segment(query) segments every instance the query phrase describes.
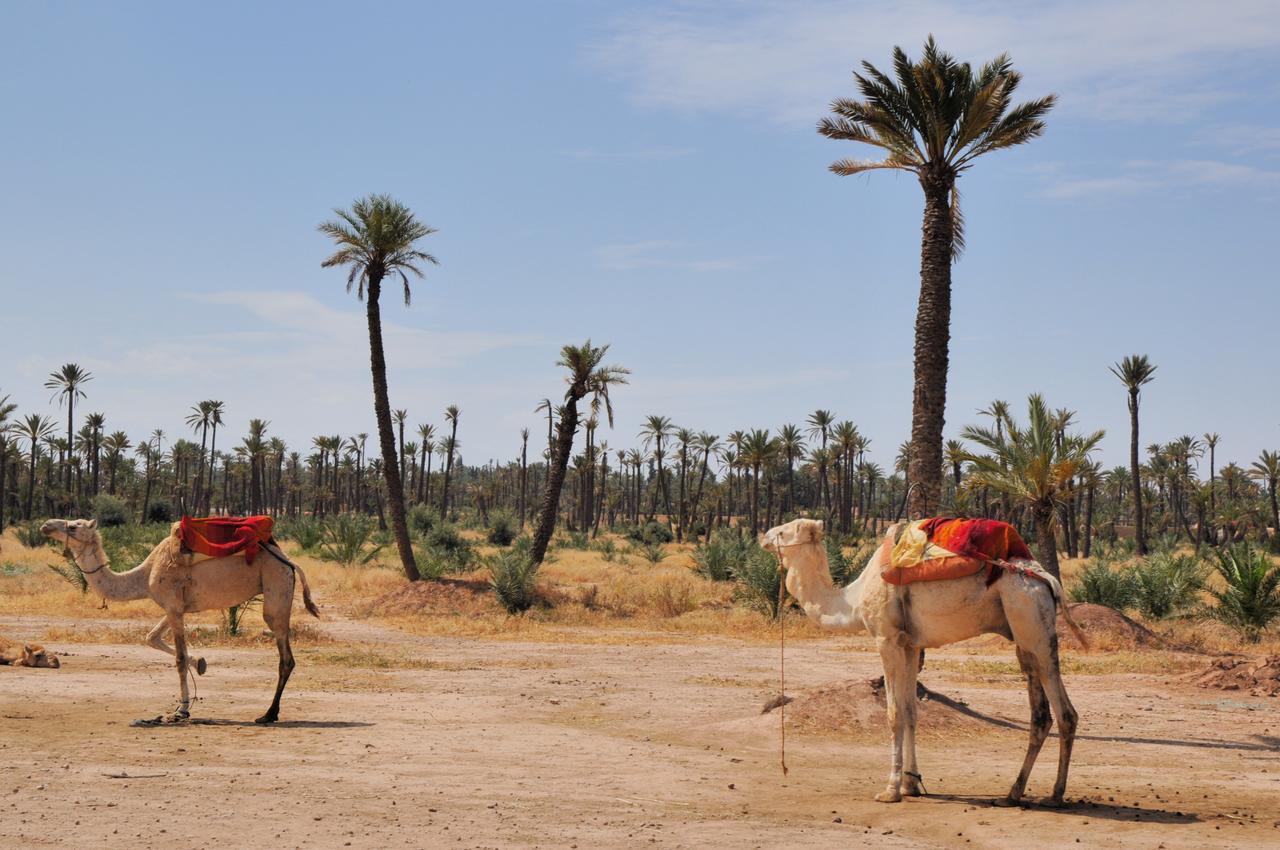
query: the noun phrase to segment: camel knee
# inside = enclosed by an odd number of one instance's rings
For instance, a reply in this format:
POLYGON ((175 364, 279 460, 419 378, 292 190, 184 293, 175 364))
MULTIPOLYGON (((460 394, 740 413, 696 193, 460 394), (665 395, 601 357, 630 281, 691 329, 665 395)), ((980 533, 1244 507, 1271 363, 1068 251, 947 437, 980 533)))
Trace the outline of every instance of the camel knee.
POLYGON ((1062 712, 1062 716, 1058 718, 1059 732, 1063 739, 1073 739, 1077 730, 1078 720, 1078 715, 1072 706, 1066 706, 1062 712))

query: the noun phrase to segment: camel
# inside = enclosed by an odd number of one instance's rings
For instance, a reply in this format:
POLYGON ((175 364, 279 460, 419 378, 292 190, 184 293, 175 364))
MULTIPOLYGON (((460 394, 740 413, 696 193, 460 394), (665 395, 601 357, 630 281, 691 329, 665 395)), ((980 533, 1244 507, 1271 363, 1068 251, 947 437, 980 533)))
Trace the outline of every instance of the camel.
MULTIPOLYGON (((1042 804, 1052 807, 1062 806, 1078 716, 1068 697, 1060 673, 1055 613, 1063 607, 1061 585, 1032 560, 1016 563, 1045 580, 1011 571, 989 584, 985 570, 971 577, 893 585, 881 578, 881 564, 886 548, 881 546, 857 579, 845 588, 835 588, 822 542, 823 522, 810 519, 798 519, 768 530, 761 541, 764 548, 778 557, 787 590, 812 620, 831 630, 875 636, 883 664, 889 723, 893 732, 891 769, 887 788, 874 797, 879 802, 896 803, 905 796, 920 796, 924 789, 916 761, 917 679, 924 649, 942 646, 990 632, 1014 641, 1020 668, 1026 677, 1031 709, 1030 740, 1024 763, 1007 796, 994 802, 1011 807, 1021 802, 1031 770, 1056 716, 1060 735, 1058 772, 1052 793, 1042 804)), ((1067 622, 1083 643, 1083 637, 1067 614, 1067 622)), ((892 539, 897 527, 889 528, 887 539, 892 539)))
POLYGON ((0 636, 0 665, 8 665, 41 668, 60 669, 60 659, 40 645, 19 643, 0 636))
POLYGON ((290 642, 290 625, 296 576, 301 582, 305 607, 311 615, 319 616, 303 571, 272 544, 264 544, 254 563, 248 564, 243 554, 197 561, 182 551, 176 522, 172 534, 154 548, 139 566, 118 574, 107 568, 108 560, 103 549, 96 520, 80 520, 50 520, 41 527, 44 534, 65 543, 93 590, 105 599, 120 601, 150 598, 165 611, 165 616, 147 636, 147 645, 174 656, 179 675, 181 698, 176 710, 161 719, 165 722, 180 722, 190 718, 189 668, 202 675, 207 667, 203 658, 189 658, 184 620, 185 613, 227 609, 262 594, 262 616, 275 638, 279 655, 278 679, 274 698, 267 712, 254 721, 262 725, 278 721, 281 697, 295 664, 290 642), (172 633, 175 646, 169 647, 161 638, 166 629, 172 633))

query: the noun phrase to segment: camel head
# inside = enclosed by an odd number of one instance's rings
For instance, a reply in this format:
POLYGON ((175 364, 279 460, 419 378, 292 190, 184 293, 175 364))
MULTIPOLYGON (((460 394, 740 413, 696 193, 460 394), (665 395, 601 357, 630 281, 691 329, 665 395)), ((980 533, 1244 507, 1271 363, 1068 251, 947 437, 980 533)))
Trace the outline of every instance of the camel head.
POLYGON ((39 668, 60 669, 60 662, 57 656, 48 652, 43 646, 27 644, 23 646, 23 654, 18 665, 33 668, 39 668))
POLYGON ((42 533, 46 536, 60 541, 69 546, 73 543, 88 544, 94 542, 97 537, 97 521, 81 519, 71 520, 52 519, 45 522, 41 527, 42 533))
POLYGON ((820 544, 824 536, 824 523, 820 520, 801 518, 772 528, 763 534, 760 541, 762 548, 780 558, 784 549, 805 544, 820 544))

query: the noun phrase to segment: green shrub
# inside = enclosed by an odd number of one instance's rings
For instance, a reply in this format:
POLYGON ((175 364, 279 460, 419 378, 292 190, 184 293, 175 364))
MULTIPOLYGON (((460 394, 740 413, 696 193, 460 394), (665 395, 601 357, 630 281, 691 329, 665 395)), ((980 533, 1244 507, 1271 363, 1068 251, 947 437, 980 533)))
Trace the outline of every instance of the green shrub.
POLYGON ((419 535, 424 536, 430 532, 434 525, 434 514, 426 504, 416 504, 409 509, 407 516, 407 523, 410 530, 419 535))
POLYGON ((337 562, 345 566, 364 565, 372 562, 385 546, 381 544, 374 544, 372 540, 375 528, 373 521, 363 514, 341 513, 324 521, 318 555, 323 559, 337 562))
POLYGON ((558 543, 562 548, 578 550, 587 550, 590 546, 590 541, 587 534, 583 532, 570 531, 560 537, 558 543))
POLYGON ((32 571, 28 567, 15 563, 7 562, 5 563, 0 563, 0 576, 9 577, 14 577, 28 574, 32 571))
POLYGON ((262 596, 256 596, 235 606, 223 610, 223 628, 227 635, 234 637, 241 633, 245 613, 252 607, 262 601, 262 596))
POLYGON ((499 511, 491 514, 487 538, 490 543, 499 546, 510 546, 517 536, 518 531, 516 518, 508 511, 499 511))
POLYGON ((146 522, 151 523, 172 523, 175 518, 174 508, 171 502, 162 499, 158 499, 149 503, 146 512, 146 522))
POLYGON ((693 555, 696 571, 705 578, 715 581, 728 581, 733 579, 737 569, 747 557, 754 544, 749 538, 737 532, 726 529, 721 529, 713 534, 710 540, 694 549, 693 555))
POLYGON ((522 539, 519 544, 490 558, 488 564, 490 571, 490 582, 500 603, 510 614, 518 614, 531 608, 537 601, 535 582, 539 565, 532 559, 529 545, 522 539))
POLYGON ((1255 549, 1248 543, 1241 543, 1217 552, 1216 570, 1227 586, 1222 590, 1209 590, 1217 603, 1210 611, 1212 616, 1236 630, 1249 642, 1258 642, 1266 629, 1280 617, 1280 567, 1276 567, 1266 553, 1255 549))
POLYGON ((433 568, 445 572, 462 572, 470 568, 474 555, 474 551, 470 543, 461 534, 455 525, 448 524, 434 526, 424 539, 428 561, 436 562, 433 568))
POLYGON ((644 543, 633 547, 634 553, 638 555, 650 563, 656 565, 666 558, 666 553, 662 544, 658 543, 644 543))
POLYGON ((1124 610, 1133 604, 1135 596, 1134 580, 1131 571, 1113 569, 1111 560, 1103 558, 1096 558, 1082 572, 1067 592, 1071 601, 1092 603, 1102 605, 1118 610, 1124 610))
POLYGON ((666 525, 653 520, 632 531, 631 539, 642 544, 654 543, 663 544, 670 543, 675 539, 672 530, 666 525))
POLYGON ((615 542, 612 538, 603 538, 594 545, 595 550, 601 554, 602 559, 606 562, 611 562, 615 561, 619 553, 618 548, 615 542))
POLYGON ((100 494, 93 499, 92 510, 93 517, 97 520, 99 527, 104 528, 119 526, 126 524, 130 518, 127 504, 122 498, 108 494, 100 494))
POLYGON ((292 540, 305 550, 311 550, 318 546, 324 538, 324 526, 322 522, 314 517, 305 516, 300 518, 290 519, 283 519, 277 522, 274 529, 274 536, 282 540, 292 540))
POLYGON ((131 524, 118 526, 100 527, 99 532, 105 554, 112 570, 118 572, 129 570, 143 561, 151 552, 169 533, 169 526, 158 524, 144 526, 131 524))
POLYGON ((1177 554, 1167 549, 1152 555, 1135 565, 1130 572, 1133 596, 1133 605, 1147 618, 1160 619, 1179 613, 1190 611, 1196 604, 1199 592, 1203 589, 1207 571, 1201 560, 1193 555, 1177 554))
POLYGON ((18 539, 23 546, 30 549, 35 549, 47 545, 61 545, 61 544, 45 536, 40 529, 41 525, 40 521, 30 521, 25 523, 15 526, 18 539))
POLYGON ((756 545, 752 545, 747 555, 735 572, 738 596, 750 607, 763 613, 772 619, 777 619, 779 614, 779 595, 782 577, 778 562, 775 556, 756 545))

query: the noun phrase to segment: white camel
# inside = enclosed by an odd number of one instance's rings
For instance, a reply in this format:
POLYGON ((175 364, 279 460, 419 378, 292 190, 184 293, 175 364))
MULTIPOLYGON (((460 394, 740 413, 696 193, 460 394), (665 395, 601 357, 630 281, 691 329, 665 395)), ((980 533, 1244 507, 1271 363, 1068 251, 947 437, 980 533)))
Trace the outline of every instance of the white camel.
MULTIPOLYGON (((1031 710, 1030 740, 1024 763, 1007 796, 996 801, 998 805, 1017 805, 1023 796, 1031 770, 1056 716, 1060 735, 1058 771, 1052 794, 1043 805, 1062 806, 1078 716, 1068 697, 1060 675, 1055 613, 1062 607, 1062 586, 1031 560, 1016 563, 1043 576, 1045 580, 1012 572, 989 584, 985 570, 971 577, 897 585, 883 581, 880 562, 886 550, 882 545, 855 582, 844 588, 835 588, 822 542, 824 525, 818 520, 798 519, 768 530, 761 544, 779 558, 788 592, 800 603, 807 615, 827 629, 855 633, 867 632, 876 638, 884 670, 888 719, 893 731, 892 759, 888 787, 874 798, 881 802, 899 802, 904 795, 919 796, 923 789, 916 759, 917 679, 923 649, 942 646, 986 633, 997 633, 1015 642, 1018 661, 1027 679, 1031 710)), ((1074 623, 1067 622, 1084 642, 1074 623)))

